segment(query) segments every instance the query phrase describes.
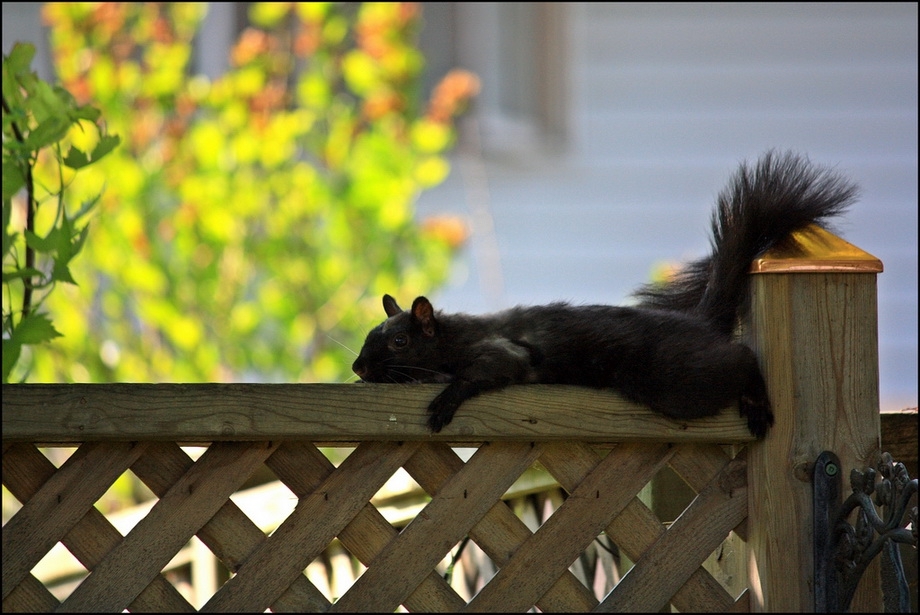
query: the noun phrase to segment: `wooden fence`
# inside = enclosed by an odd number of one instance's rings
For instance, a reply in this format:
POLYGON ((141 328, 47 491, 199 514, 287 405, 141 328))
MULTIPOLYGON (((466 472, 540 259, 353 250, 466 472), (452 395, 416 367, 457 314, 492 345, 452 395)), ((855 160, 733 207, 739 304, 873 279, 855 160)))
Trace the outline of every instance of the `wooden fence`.
MULTIPOLYGON (((794 261, 779 253, 757 263, 752 308, 742 333, 760 356, 778 420, 767 439, 754 443, 734 408, 712 418, 683 422, 669 420, 607 392, 560 386, 524 385, 467 402, 449 427, 435 437, 425 432, 425 407, 440 385, 213 384, 9 385, 3 387, 3 484, 23 505, 3 527, 3 611, 384 611, 527 611, 657 611, 670 605, 681 611, 809 611, 814 609, 810 466, 823 450, 835 451, 845 469, 874 466, 880 454, 874 259, 828 235, 811 233, 794 261), (195 537, 223 563, 228 577, 211 596, 192 599, 172 582, 168 564, 195 537), (124 536, 95 505, 124 473, 131 472, 157 496, 154 505, 124 536), (236 502, 251 475, 268 472, 289 490, 290 511, 270 533, 236 502), (535 524, 504 501, 534 468, 565 490, 557 506, 535 524), (381 490, 396 473, 405 472, 430 498, 405 525, 394 525, 381 511, 381 490), (35 574, 40 561, 61 542, 90 574, 63 593, 52 593, 35 574), (678 477, 695 496, 673 522, 665 522, 639 493, 666 472, 678 477), (362 563, 353 585, 337 588, 318 582, 310 571, 334 543, 362 563), (600 584, 574 567, 600 539, 634 565, 600 584), (469 539, 496 570, 471 589, 456 572, 447 581, 445 567, 469 539), (59 467, 49 459, 48 449, 78 446, 59 467), (718 563, 728 551, 736 565, 722 575, 718 563), (202 446, 200 457, 190 456, 188 446, 202 446)), ((877 566, 865 577, 853 609, 876 612, 881 604, 877 566)), ((264 501, 264 508, 278 507, 277 496, 264 501)))

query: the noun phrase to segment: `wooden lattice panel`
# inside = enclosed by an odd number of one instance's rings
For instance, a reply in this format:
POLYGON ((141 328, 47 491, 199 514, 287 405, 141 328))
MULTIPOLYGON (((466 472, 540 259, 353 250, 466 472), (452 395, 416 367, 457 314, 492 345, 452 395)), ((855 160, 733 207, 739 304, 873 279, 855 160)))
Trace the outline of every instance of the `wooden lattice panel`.
POLYGON ((447 443, 426 441, 363 441, 336 467, 313 442, 299 441, 214 442, 195 462, 176 442, 85 442, 57 469, 33 444, 4 442, 3 483, 24 506, 3 526, 3 611, 195 611, 163 570, 195 534, 233 574, 202 607, 201 611, 393 611, 403 607, 411 611, 501 610, 518 611, 658 610, 670 602, 681 611, 724 611, 747 607, 744 597, 737 601, 701 564, 748 514, 744 458, 731 459, 719 445, 627 443, 601 449, 584 442, 483 442, 465 463, 447 443), (264 464, 291 491, 298 503, 280 525, 268 535, 229 498, 264 464), (537 462, 565 489, 565 499, 534 532, 502 499, 514 482, 537 462), (124 536, 93 506, 118 477, 130 470, 159 498, 147 514, 124 536), (602 533, 635 564, 607 595, 597 594, 572 572, 572 565, 602 533), (446 581, 439 566, 466 536, 482 550, 498 570, 475 596, 463 596, 446 581), (401 531, 392 526, 370 500, 401 467, 432 497, 401 531), (667 464, 698 494, 679 518, 667 528, 636 495, 667 464), (367 568, 341 596, 328 596, 303 573, 336 540, 367 568), (34 566, 60 541, 90 573, 61 602, 33 575, 34 566))

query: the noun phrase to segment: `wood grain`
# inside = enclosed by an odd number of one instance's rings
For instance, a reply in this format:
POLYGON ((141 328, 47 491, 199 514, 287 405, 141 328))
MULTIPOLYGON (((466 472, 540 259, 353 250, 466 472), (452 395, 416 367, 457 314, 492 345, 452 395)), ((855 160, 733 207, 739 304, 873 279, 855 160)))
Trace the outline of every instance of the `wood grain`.
MULTIPOLYGON (((330 461, 311 444, 302 442, 286 442, 266 463, 284 483, 299 497, 304 497, 315 489, 335 468, 330 461)), ((374 506, 369 503, 338 533, 338 538, 351 554, 367 567, 399 533, 374 506)), ((436 571, 432 570, 403 604, 412 612, 450 612, 459 610, 465 603, 436 571)), ((422 445, 411 457, 406 465, 421 457, 431 445, 422 445)), ((278 610, 278 600, 272 604, 273 610, 278 610)), ((327 600, 323 610, 328 609, 329 605, 327 600)))
MULTIPOLYGON (((4 451, 3 464, 3 483, 17 499, 26 503, 57 471, 53 464, 32 445, 20 443, 4 451)), ((98 509, 90 507, 86 514, 67 534, 60 542, 90 571, 103 559, 108 552, 119 544, 123 537, 98 509)), ((134 600, 129 608, 135 611, 147 611, 191 612, 195 610, 162 575, 158 575, 134 600)), ((36 608, 28 608, 18 603, 12 593, 9 597, 10 606, 4 600, 4 611, 51 611, 60 603, 46 590, 44 600, 36 604, 36 608), (49 597, 53 602, 53 607, 41 606, 49 597)), ((32 577, 26 577, 31 589, 21 597, 33 596, 32 601, 43 596, 35 586, 44 587, 32 577)))
MULTIPOLYGON (((467 606, 469 611, 524 611, 534 604, 623 508, 634 498, 636 494, 668 459, 670 449, 665 445, 630 444, 618 445, 585 476, 559 509, 516 551, 511 559, 467 606)), ((556 459, 557 463, 566 463, 561 459, 556 459)))
MULTIPOLYGON (((809 469, 822 451, 834 451, 840 459, 846 477, 851 470, 875 466, 880 453, 876 280, 875 274, 809 273, 801 274, 767 274, 754 276, 751 317, 746 337, 759 356, 777 421, 768 438, 749 447, 750 494, 749 529, 751 605, 754 611, 794 612, 814 609, 812 488, 809 469)), ((878 565, 871 565, 853 604, 855 611, 878 611, 881 607, 878 565)))
MULTIPOLYGON (((639 560, 644 552, 654 544, 667 531, 655 514, 635 496, 605 529, 607 536, 633 561, 639 560)), ((567 491, 573 491, 600 459, 599 455, 589 447, 579 443, 555 443, 548 446, 540 460, 553 474, 567 491)), ((720 612, 726 610, 732 603, 731 597, 706 570, 698 568, 672 597, 673 605, 683 612, 720 612)), ((710 462, 711 458, 705 447, 685 444, 672 449, 668 464, 675 464, 675 456, 684 459, 696 452, 702 452, 710 462)), ((722 468, 729 461, 722 455, 722 464, 706 475, 707 479, 722 468)), ((694 465, 698 470, 705 464, 694 465)), ((711 463, 706 462, 707 466, 712 469, 711 463)))
POLYGON ((673 595, 725 538, 730 530, 742 520, 747 513, 746 462, 736 458, 727 464, 698 495, 693 502, 652 547, 647 550, 598 608, 597 612, 655 612, 665 606, 673 595))
POLYGON ((330 610, 340 612, 372 611, 391 612, 397 608, 451 548, 455 546, 501 497, 519 475, 531 466, 541 450, 540 446, 527 443, 495 443, 482 445, 464 467, 445 483, 431 501, 401 533, 383 551, 346 594, 330 610))
POLYGON ((550 440, 679 442, 684 441, 748 442, 753 439, 732 407, 716 416, 678 422, 626 401, 610 391, 558 385, 519 385, 468 401, 440 434, 430 434, 426 427, 426 406, 443 387, 439 385, 339 384, 211 384, 3 384, 2 411, 3 440, 45 443, 71 443, 92 440, 162 440, 178 442, 303 439, 319 442, 356 442, 370 439, 439 441, 453 443, 489 440, 550 440))
MULTIPOLYGON (((218 511, 197 533, 198 538, 224 563, 228 570, 235 572, 241 564, 266 538, 261 529, 240 510, 232 500, 228 500, 218 511)), ((159 497, 163 497, 169 490, 192 466, 193 462, 177 444, 165 442, 149 443, 146 455, 142 456, 132 467, 132 471, 159 497)), ((323 610, 328 607, 328 600, 302 575, 291 586, 276 602, 278 610, 323 610)))
MULTIPOLYGON (((3 453, 3 483, 20 502, 27 502, 53 476, 57 468, 31 444, 15 444, 3 453)), ((83 517, 60 542, 90 571, 124 538, 96 507, 91 507, 83 517)), ((129 608, 135 611, 167 611, 175 613, 194 612, 194 608, 163 575, 159 575, 134 599, 129 608)), ((3 612, 51 612, 61 603, 33 576, 28 576, 4 601, 3 612), (48 600, 53 601, 53 605, 48 605, 48 600)))
MULTIPOLYGON (((498 501, 469 532, 469 536, 488 556, 498 568, 504 566, 518 549, 533 533, 526 525, 503 501, 498 501)), ((441 443, 432 443, 422 448, 406 465, 406 470, 428 493, 437 494, 446 481, 463 467, 463 462, 453 450, 441 443)), ((586 612, 592 610, 598 603, 592 592, 575 577, 571 571, 566 570, 536 603, 542 612, 559 612, 563 611, 586 612)))
POLYGON ((170 489, 132 530, 117 547, 113 549, 61 605, 59 611, 117 612, 123 610, 160 572, 174 555, 225 503, 228 498, 252 472, 279 445, 262 443, 219 443, 211 446, 193 466, 170 489))
MULTIPOLYGON (((81 446, 2 528, 2 585, 4 598, 29 572, 54 544, 61 540, 87 513, 115 480, 143 453, 144 446, 126 442, 122 443, 89 443, 81 446)), ((6 459, 4 455, 4 476, 7 472, 6 459)))
POLYGON ((283 593, 306 567, 361 510, 383 484, 416 450, 418 443, 367 442, 359 447, 308 496, 301 498, 293 513, 284 521, 266 541, 259 545, 237 572, 208 602, 201 610, 210 612, 230 610, 257 612, 265 610, 283 593))

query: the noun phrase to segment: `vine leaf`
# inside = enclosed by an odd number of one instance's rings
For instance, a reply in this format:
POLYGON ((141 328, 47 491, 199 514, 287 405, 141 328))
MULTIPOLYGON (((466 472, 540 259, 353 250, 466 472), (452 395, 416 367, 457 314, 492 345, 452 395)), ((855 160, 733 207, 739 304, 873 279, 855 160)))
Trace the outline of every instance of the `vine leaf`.
POLYGON ((20 345, 41 343, 62 336, 54 327, 47 315, 40 313, 31 313, 21 320, 19 324, 14 331, 10 341, 20 345))
POLYGON ((120 142, 120 138, 116 135, 102 135, 91 153, 88 154, 76 147, 72 147, 63 161, 66 166, 75 170, 85 167, 101 158, 114 149, 120 142))

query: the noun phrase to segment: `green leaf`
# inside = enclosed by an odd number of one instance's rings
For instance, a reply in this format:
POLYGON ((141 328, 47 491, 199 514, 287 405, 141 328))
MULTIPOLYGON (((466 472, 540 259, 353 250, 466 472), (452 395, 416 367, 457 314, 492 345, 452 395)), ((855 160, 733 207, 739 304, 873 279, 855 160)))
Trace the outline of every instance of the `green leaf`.
POLYGON ((27 229, 24 232, 27 246, 39 252, 50 253, 58 248, 59 238, 62 234, 60 228, 54 227, 45 238, 40 237, 33 232, 27 229))
POLYGON ((93 209, 100 199, 102 195, 101 196, 101 192, 92 198, 85 201, 81 204, 81 207, 72 218, 75 221, 79 220, 93 209))
POLYGON ((68 167, 75 170, 86 166, 90 164, 90 160, 86 153, 76 147, 71 147, 66 157, 64 158, 63 163, 68 167))
MULTIPOLYGON (((90 105, 82 105, 84 106, 75 107, 70 113, 71 119, 75 121, 80 119, 84 119, 94 123, 98 120, 102 113, 96 108, 90 105)), ((72 102, 73 100, 72 95, 64 89, 60 88, 62 95, 66 95, 72 102)))
POLYGON ((90 155, 75 147, 71 147, 66 158, 63 160, 64 164, 70 168, 77 170, 95 162, 113 150, 120 142, 120 137, 116 135, 102 135, 90 155))
POLYGON ((23 78, 29 76, 31 63, 35 54, 35 46, 29 43, 16 43, 8 56, 3 56, 2 89, 3 96, 10 106, 18 106, 23 99, 21 90, 23 78))
POLYGON ((69 263, 71 256, 66 258, 55 258, 52 273, 52 279, 56 281, 77 285, 69 269, 69 263))
POLYGON ((59 141, 65 137, 69 128, 69 122, 66 117, 49 117, 28 134, 25 140, 26 146, 33 150, 38 150, 59 141))
POLYGON ((24 74, 28 74, 33 59, 36 52, 35 46, 31 43, 16 42, 11 50, 9 56, 4 57, 4 72, 16 77, 24 74))
POLYGON ((44 277, 44 274, 40 271, 34 268, 24 268, 2 273, 2 282, 7 283, 16 279, 23 279, 33 277, 44 277))
POLYGON ((67 127, 71 123, 69 116, 74 103, 72 97, 64 90, 58 86, 53 86, 44 81, 38 80, 36 84, 35 90, 29 101, 33 113, 40 124, 51 118, 59 119, 67 127))
POLYGON ((10 199, 21 189, 25 186, 25 179, 22 170, 16 162, 4 157, 2 169, 2 197, 4 202, 10 199))
POLYGON ((8 382, 10 373, 18 360, 21 352, 22 343, 9 339, 2 339, 2 381, 4 384, 8 382))
POLYGON ((57 337, 63 337, 54 327, 50 320, 45 314, 37 313, 31 313, 20 321, 18 325, 14 328, 11 336, 10 341, 23 345, 28 344, 36 344, 49 341, 57 337))
POLYGON ((110 152, 120 144, 120 137, 117 135, 102 135, 99 141, 93 151, 91 157, 92 162, 95 162, 110 152))
POLYGON ((80 232, 75 234, 71 221, 67 217, 65 212, 62 219, 60 230, 56 237, 54 264, 52 272, 52 280, 77 285, 69 269, 69 263, 80 250, 88 232, 88 228, 84 227, 80 232), (77 241, 72 241, 75 237, 77 241))
POLYGON ((11 252, 18 233, 9 233, 12 210, 12 205, 10 199, 4 198, 2 206, 2 234, 2 258, 5 263, 7 255, 11 252))

